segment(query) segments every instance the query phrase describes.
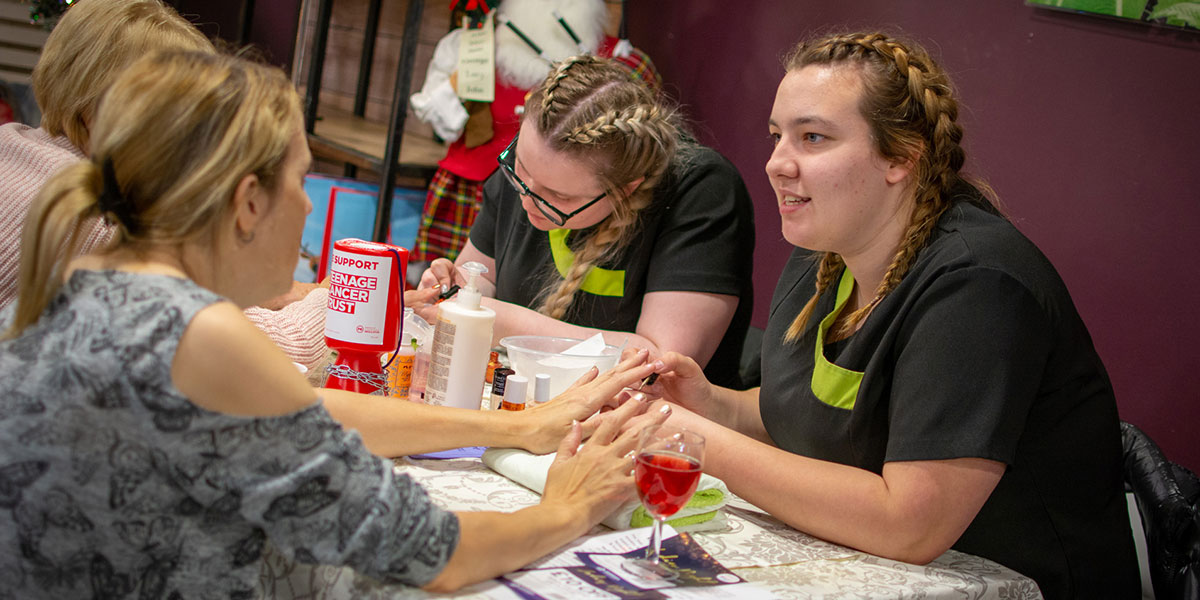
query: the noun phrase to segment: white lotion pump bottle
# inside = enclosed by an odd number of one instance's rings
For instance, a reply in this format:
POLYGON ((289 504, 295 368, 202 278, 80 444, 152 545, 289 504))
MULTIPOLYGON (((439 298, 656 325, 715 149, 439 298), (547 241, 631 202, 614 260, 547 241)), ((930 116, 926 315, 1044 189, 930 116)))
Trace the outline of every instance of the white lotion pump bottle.
POLYGON ((426 399, 427 404, 472 409, 480 409, 484 380, 491 344, 495 314, 493 310, 480 306, 481 295, 478 289, 478 277, 488 269, 480 263, 472 261, 464 264, 461 269, 467 273, 467 285, 457 292, 456 300, 439 303, 431 349, 431 361, 427 384, 426 399))

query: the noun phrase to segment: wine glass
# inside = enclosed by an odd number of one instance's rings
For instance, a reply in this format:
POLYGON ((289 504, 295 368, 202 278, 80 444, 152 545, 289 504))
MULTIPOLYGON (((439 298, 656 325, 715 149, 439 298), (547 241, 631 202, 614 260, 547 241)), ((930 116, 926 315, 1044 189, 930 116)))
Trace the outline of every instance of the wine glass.
POLYGON ((640 431, 634 471, 637 490, 642 504, 653 518, 652 537, 644 558, 628 558, 622 564, 624 570, 649 581, 675 579, 676 573, 660 559, 663 523, 687 504, 697 487, 703 465, 705 441, 703 436, 680 427, 659 424, 649 426, 640 431))

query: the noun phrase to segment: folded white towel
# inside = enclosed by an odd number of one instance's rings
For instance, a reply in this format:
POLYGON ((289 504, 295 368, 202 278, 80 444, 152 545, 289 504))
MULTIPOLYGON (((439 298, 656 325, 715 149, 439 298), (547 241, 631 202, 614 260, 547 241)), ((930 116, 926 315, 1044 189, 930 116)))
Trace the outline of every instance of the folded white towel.
MULTIPOLYGON (((728 527, 723 507, 728 503, 729 493, 725 485, 721 480, 706 474, 702 474, 697 491, 687 505, 666 522, 677 530, 690 532, 720 530, 728 527)), ((511 480, 540 494, 543 492, 549 468, 557 454, 535 455, 523 450, 490 448, 483 453, 482 461, 491 469, 511 480)), ((622 505, 602 523, 608 527, 619 530, 650 525, 650 516, 636 499, 622 505)))

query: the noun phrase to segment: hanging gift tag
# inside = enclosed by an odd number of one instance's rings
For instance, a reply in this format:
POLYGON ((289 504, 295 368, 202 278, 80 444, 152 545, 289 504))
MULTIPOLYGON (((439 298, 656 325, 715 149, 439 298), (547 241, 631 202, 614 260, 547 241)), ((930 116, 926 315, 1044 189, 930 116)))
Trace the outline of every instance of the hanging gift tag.
POLYGON ((463 31, 460 40, 456 86, 456 92, 460 99, 487 102, 494 101, 495 87, 494 83, 495 68, 494 19, 495 11, 491 11, 487 15, 482 27, 477 29, 469 28, 464 18, 463 31))

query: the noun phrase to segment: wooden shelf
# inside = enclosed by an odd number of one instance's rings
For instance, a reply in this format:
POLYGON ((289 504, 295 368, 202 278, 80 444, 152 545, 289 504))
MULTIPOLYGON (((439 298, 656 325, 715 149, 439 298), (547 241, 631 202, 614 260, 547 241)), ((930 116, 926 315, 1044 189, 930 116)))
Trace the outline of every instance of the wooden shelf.
MULTIPOLYGON (((387 124, 366 120, 351 113, 331 108, 321 108, 319 118, 309 138, 310 149, 315 156, 337 162, 348 163, 378 173, 382 172, 382 165, 387 139, 387 124)), ((437 167, 437 162, 446 155, 446 146, 426 136, 405 133, 400 148, 400 155, 397 162, 397 176, 421 178, 427 182, 437 167)))
POLYGON ((30 75, 40 55, 40 51, 49 33, 40 27, 29 22, 30 14, 28 7, 17 0, 0 0, 0 41, 0 80, 26 84, 30 83, 30 75))
POLYGON ((355 98, 355 110, 348 113, 326 107, 320 111, 319 100, 322 75, 334 0, 316 0, 317 18, 304 105, 305 122, 313 155, 330 158, 377 172, 381 179, 372 239, 381 242, 387 239, 394 188, 397 179, 417 178, 419 187, 427 187, 444 152, 439 144, 408 134, 406 128, 407 106, 424 3, 431 0, 408 0, 397 62, 389 121, 386 125, 355 118, 353 114, 363 114, 369 86, 369 73, 373 58, 382 0, 370 0, 355 98))

